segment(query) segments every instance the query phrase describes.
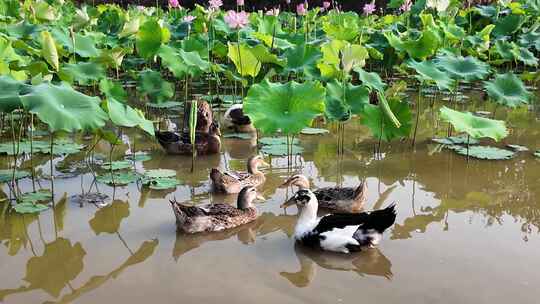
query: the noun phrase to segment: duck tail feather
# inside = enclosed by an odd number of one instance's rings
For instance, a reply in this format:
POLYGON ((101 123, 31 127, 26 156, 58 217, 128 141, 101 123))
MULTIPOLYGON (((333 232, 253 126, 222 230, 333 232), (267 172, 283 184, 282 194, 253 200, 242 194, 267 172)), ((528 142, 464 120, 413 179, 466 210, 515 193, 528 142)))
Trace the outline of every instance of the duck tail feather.
POLYGON ((369 215, 369 217, 365 224, 361 227, 364 229, 373 229, 381 233, 390 227, 395 223, 397 213, 395 209, 395 203, 392 203, 391 205, 383 209, 372 211, 369 215))
POLYGON ((354 193, 354 197, 356 200, 360 200, 365 201, 367 198, 367 194, 368 190, 367 186, 367 182, 365 181, 366 180, 362 181, 360 185, 356 188, 354 193))
POLYGON ((171 205, 176 218, 177 223, 178 225, 182 225, 186 222, 187 218, 187 214, 182 210, 180 203, 177 202, 175 197, 174 199, 170 200, 171 205))

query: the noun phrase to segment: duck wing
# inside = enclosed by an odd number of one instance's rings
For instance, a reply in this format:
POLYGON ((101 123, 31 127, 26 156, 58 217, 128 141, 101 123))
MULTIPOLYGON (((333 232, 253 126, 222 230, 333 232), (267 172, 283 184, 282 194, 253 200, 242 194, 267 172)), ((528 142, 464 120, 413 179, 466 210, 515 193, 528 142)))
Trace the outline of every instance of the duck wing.
POLYGON ((226 176, 234 179, 237 181, 242 181, 248 179, 251 175, 250 173, 241 171, 228 171, 223 174, 226 176))
POLYGON ((328 202, 338 200, 350 200, 354 198, 355 192, 354 188, 346 187, 342 188, 338 187, 328 187, 324 188, 321 188, 314 191, 316 197, 319 202, 328 202))
POLYGON ((180 139, 181 139, 179 135, 173 132, 167 131, 156 131, 155 134, 156 137, 160 143, 174 143, 180 141, 180 139))

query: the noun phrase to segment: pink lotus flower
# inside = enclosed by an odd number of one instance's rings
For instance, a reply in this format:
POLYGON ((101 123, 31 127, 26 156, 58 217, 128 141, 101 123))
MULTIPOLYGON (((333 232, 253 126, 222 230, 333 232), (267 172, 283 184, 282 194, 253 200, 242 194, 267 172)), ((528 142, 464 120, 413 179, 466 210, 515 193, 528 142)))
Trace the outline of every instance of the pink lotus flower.
POLYGON ((169 0, 168 3, 171 8, 179 8, 180 6, 179 1, 177 0, 169 0))
POLYGON ((193 22, 196 18, 195 16, 188 15, 184 17, 183 20, 184 22, 189 23, 193 22))
POLYGON ((400 6, 400 10, 403 12, 407 12, 410 11, 410 10, 412 6, 412 0, 405 0, 403 4, 400 6))
POLYGON ((363 10, 364 15, 367 16, 371 15, 376 9, 375 3, 374 2, 370 2, 372 3, 366 4, 364 5, 363 10))
POLYGON ((209 6, 211 10, 216 10, 220 8, 223 4, 224 3, 220 0, 209 0, 209 6))
POLYGON ((286 4, 290 4, 291 2, 291 0, 286 0, 286 2, 285 0, 286 4))
POLYGON ((280 11, 279 8, 273 8, 269 10, 266 13, 267 16, 278 16, 280 11))
POLYGON ((329 8, 331 4, 330 2, 326 1, 323 2, 323 7, 325 10, 329 8))
POLYGON ((304 3, 300 3, 302 4, 298 4, 296 8, 298 16, 299 15, 306 15, 307 11, 307 10, 304 3))
POLYGON ((236 0, 237 5, 240 6, 244 6, 244 0, 236 0))
POLYGON ((240 29, 245 27, 249 22, 248 18, 248 14, 244 11, 236 12, 232 10, 229 10, 224 17, 225 22, 228 24, 231 29, 240 29))

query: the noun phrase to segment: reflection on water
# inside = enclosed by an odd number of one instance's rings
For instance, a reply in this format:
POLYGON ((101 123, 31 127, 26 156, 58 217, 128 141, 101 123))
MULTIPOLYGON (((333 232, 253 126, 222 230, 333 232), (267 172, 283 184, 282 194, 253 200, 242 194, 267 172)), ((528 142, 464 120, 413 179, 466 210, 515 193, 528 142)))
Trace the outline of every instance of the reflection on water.
MULTIPOLYGON (((356 302, 360 292, 365 299, 380 303, 411 302, 456 302, 495 303, 519 298, 521 302, 533 302, 534 295, 523 291, 521 284, 540 280, 540 244, 537 238, 540 226, 540 162, 528 152, 519 154, 512 160, 496 162, 470 160, 446 150, 441 151, 426 139, 446 132, 446 125, 438 122, 438 112, 427 107, 423 110, 417 145, 413 150, 408 142, 383 143, 384 160, 376 160, 372 151, 377 142, 354 120, 347 125, 344 157, 336 157, 337 138, 332 134, 299 137, 305 153, 294 158, 292 167, 288 169, 286 157, 271 157, 271 168, 265 169, 268 180, 261 190, 268 201, 257 205, 261 215, 252 223, 219 233, 190 235, 175 232, 174 216, 167 200, 174 197, 181 202, 192 204, 215 202, 236 203, 236 197, 209 193, 208 173, 213 166, 228 169, 245 169, 245 158, 257 152, 251 141, 225 138, 221 155, 199 157, 191 174, 191 157, 165 155, 155 143, 137 133, 128 135, 136 140, 136 147, 130 142, 115 148, 114 159, 121 159, 126 152, 146 150, 153 159, 135 164, 138 170, 162 168, 174 169, 182 183, 176 190, 152 190, 135 184, 115 189, 95 182, 93 175, 84 168, 82 154, 56 159, 57 169, 64 172, 55 182, 55 208, 38 215, 17 215, 8 206, 8 187, 4 184, 0 196, 0 301, 8 303, 30 303, 169 302, 171 297, 186 303, 214 302, 218 299, 243 303, 307 302, 328 303, 341 299, 347 303, 356 302), (291 189, 278 188, 284 179, 294 173, 301 173, 309 177, 315 188, 334 185, 354 186, 364 179, 368 184, 368 209, 382 208, 393 202, 397 202, 398 216, 396 224, 385 236, 380 248, 351 255, 344 255, 315 251, 295 245, 291 238, 296 220, 295 208, 284 212, 278 206, 292 194, 291 189), (69 198, 83 192, 106 194, 110 198, 105 206, 74 203, 69 198), (239 297, 234 291, 240 283, 249 283, 252 293, 239 297), (475 291, 487 289, 486 276, 494 295, 491 302, 475 291), (520 278, 513 286, 504 277, 520 278), (462 285, 463 273, 467 273, 467 286, 462 285), (445 281, 444 288, 436 282, 445 281)), ((535 113, 519 110, 509 113, 498 110, 498 119, 507 119, 512 135, 501 144, 521 144, 533 149, 540 149, 540 123, 535 113)), ((48 172, 48 157, 37 157, 32 161, 38 171, 48 172)), ((30 191, 33 183, 22 179, 18 184, 21 191, 30 191)), ((97 152, 107 156, 109 147, 105 142, 97 146, 97 152)), ((1 166, 6 168, 11 158, 0 157, 1 166)), ((49 188, 50 181, 41 180, 37 187, 49 188)), ((482 106, 478 109, 493 111, 490 107, 482 106)))
POLYGON ((390 260, 381 253, 379 249, 372 249, 348 255, 324 252, 300 246, 295 244, 294 250, 300 266, 300 270, 296 272, 280 272, 280 275, 286 279, 292 284, 297 287, 306 287, 315 279, 317 267, 338 271, 351 271, 363 276, 369 275, 385 277, 387 279, 391 279, 393 275, 391 268, 392 264, 390 260))

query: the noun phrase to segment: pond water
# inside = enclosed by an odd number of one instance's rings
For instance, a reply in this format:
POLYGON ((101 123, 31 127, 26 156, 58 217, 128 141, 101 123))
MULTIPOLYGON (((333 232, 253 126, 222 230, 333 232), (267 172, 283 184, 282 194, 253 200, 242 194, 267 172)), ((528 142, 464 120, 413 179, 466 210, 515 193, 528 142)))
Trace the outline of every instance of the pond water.
MULTIPOLYGON (((258 151, 249 140, 225 139, 221 155, 197 158, 194 173, 190 173, 191 157, 166 156, 156 143, 138 133, 128 133, 125 144, 115 149, 113 156, 118 159, 132 147, 135 138, 135 151, 150 151, 151 160, 137 163, 137 169, 166 168, 176 170, 182 183, 175 191, 150 190, 134 184, 114 188, 98 183, 97 188, 90 173, 55 180, 55 207, 38 215, 19 215, 8 211, 6 203, 0 203, 0 302, 11 303, 179 303, 357 303, 361 302, 392 303, 537 303, 539 294, 536 286, 540 279, 540 159, 535 159, 531 151, 519 153, 514 159, 502 161, 469 160, 446 149, 440 151, 428 138, 446 135, 447 125, 439 122, 436 107, 422 107, 418 143, 413 150, 409 140, 382 145, 382 154, 375 157, 373 151, 377 143, 355 119, 346 125, 345 152, 341 157, 336 155, 337 140, 334 126, 327 126, 332 133, 323 135, 299 136, 304 153, 293 158, 291 167, 287 165, 287 157, 271 157, 271 168, 265 169, 268 179, 261 192, 268 200, 257 205, 262 215, 257 221, 222 233, 195 235, 177 233, 169 199, 174 198, 184 203, 235 202, 235 197, 210 194, 209 171, 212 167, 243 169, 247 158, 258 151), (316 187, 338 184, 353 186, 365 179, 368 185, 368 209, 377 209, 396 201, 398 213, 396 224, 385 235, 380 247, 349 256, 310 251, 295 245, 291 237, 296 217, 295 206, 285 212, 278 207, 293 191, 277 187, 287 176, 299 172, 307 175, 316 187), (111 198, 105 207, 74 202, 70 197, 85 192, 98 190, 111 198)), ((507 121, 512 134, 497 146, 512 144, 526 145, 531 150, 540 148, 540 114, 534 110, 519 109, 509 113, 498 109, 496 117, 507 121)), ((46 158, 33 160, 44 175, 49 173, 49 165, 46 158)), ((492 107, 472 101, 468 109, 494 111, 492 107)), ((19 181, 20 190, 30 191, 33 185, 29 179, 19 181)), ((97 151, 108 155, 109 146, 99 143, 97 151)), ((40 180, 41 187, 49 188, 49 180, 40 180)), ((79 161, 81 156, 71 156, 67 161, 79 161)), ((6 166, 10 158, 4 157, 2 163, 6 166)))

